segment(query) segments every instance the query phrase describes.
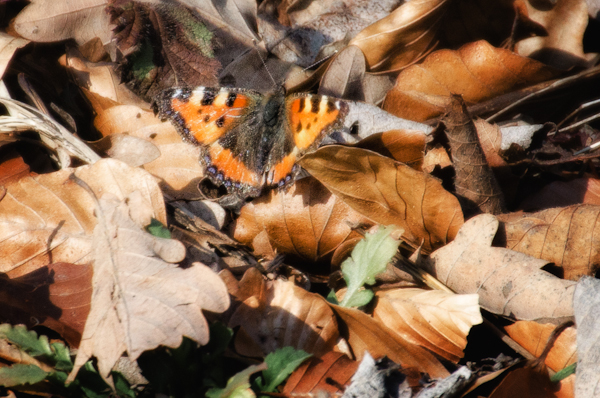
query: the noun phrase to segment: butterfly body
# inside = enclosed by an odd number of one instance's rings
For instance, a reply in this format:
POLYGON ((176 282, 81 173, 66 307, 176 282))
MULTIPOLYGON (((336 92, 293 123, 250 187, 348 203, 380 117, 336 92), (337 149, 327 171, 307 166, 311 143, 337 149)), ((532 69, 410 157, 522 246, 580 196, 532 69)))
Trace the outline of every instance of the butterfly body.
POLYGON ((200 87, 194 89, 176 87, 164 91, 156 102, 160 118, 171 120, 184 140, 201 148, 200 160, 212 182, 225 187, 229 193, 241 199, 258 196, 264 187, 287 187, 293 182, 300 169, 296 162, 306 152, 315 149, 326 135, 339 128, 348 111, 348 105, 342 101, 330 97, 308 94, 297 94, 286 96, 282 90, 267 94, 245 89, 200 87))

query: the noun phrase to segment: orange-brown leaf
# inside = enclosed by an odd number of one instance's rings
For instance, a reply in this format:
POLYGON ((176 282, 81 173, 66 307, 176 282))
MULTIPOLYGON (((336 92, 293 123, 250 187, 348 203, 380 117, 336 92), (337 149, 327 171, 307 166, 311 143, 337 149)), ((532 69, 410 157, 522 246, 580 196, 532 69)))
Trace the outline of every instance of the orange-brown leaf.
POLYGON ((563 268, 565 279, 576 280, 583 275, 593 275, 598 269, 600 262, 600 237, 598 233, 600 226, 600 205, 575 205, 570 207, 548 209, 536 213, 514 214, 506 214, 498 217, 504 224, 504 229, 506 236, 506 247, 553 263, 563 268))
POLYGON ((454 238, 463 222, 462 211, 457 199, 443 188, 440 181, 424 173, 415 170, 403 164, 370 151, 362 149, 332 145, 320 148, 317 152, 304 157, 301 162, 302 166, 321 182, 332 192, 355 210, 372 220, 383 225, 396 225, 406 230, 403 239, 417 247, 423 242, 423 250, 430 251, 445 244, 454 238))
POLYGON ((404 367, 411 367, 423 372, 427 372, 432 378, 441 378, 449 376, 448 372, 430 351, 405 339, 391 330, 381 322, 359 310, 335 305, 331 305, 336 314, 346 325, 348 332, 347 340, 358 361, 362 359, 364 353, 368 351, 371 356, 376 359, 386 356, 395 362, 400 364, 404 367))
POLYGON ((504 49, 494 48, 483 40, 463 46, 458 50, 439 50, 429 55, 422 64, 412 66, 401 72, 393 89, 388 93, 384 106, 385 110, 399 117, 419 121, 423 121, 442 114, 447 100, 451 94, 461 94, 467 103, 476 103, 513 90, 547 80, 556 74, 551 69, 538 61, 523 57, 504 49))
POLYGON ((259 255, 270 255, 269 251, 261 248, 256 239, 268 238, 272 247, 281 253, 294 255, 314 261, 331 254, 341 243, 359 235, 352 231, 352 225, 370 222, 326 189, 315 179, 307 178, 296 182, 287 192, 272 190, 265 195, 242 208, 241 214, 235 225, 233 234, 234 238, 245 244, 252 245, 259 255))

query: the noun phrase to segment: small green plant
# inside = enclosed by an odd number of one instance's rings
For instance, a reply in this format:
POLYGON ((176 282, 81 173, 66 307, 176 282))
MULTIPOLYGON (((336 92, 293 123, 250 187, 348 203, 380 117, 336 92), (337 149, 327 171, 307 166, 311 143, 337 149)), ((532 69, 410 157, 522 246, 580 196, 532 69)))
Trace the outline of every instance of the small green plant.
MULTIPOLYGON (((389 235, 398 228, 394 226, 380 227, 379 230, 373 234, 368 234, 355 246, 350 257, 343 262, 341 268, 344 279, 347 285, 347 290, 342 300, 339 304, 345 307, 358 307, 366 305, 372 300, 374 294, 371 289, 366 289, 363 285, 374 285, 376 275, 385 271, 387 265, 396 253, 400 242, 389 235)), ((327 299, 332 299, 330 295, 327 299)))
POLYGON ((116 392, 101 377, 90 360, 80 371, 74 382, 68 385, 64 384, 68 375, 74 366, 68 349, 62 342, 50 342, 46 336, 38 336, 35 331, 28 331, 24 325, 13 326, 9 324, 1 324, 0 329, 0 337, 22 353, 22 358, 31 358, 28 362, 36 363, 18 363, 8 367, 0 368, 0 385, 18 390, 28 391, 35 388, 29 386, 44 385, 45 389, 56 395, 78 397, 100 398, 112 396, 127 397, 135 398, 135 393, 124 378, 117 371, 112 374, 116 392))

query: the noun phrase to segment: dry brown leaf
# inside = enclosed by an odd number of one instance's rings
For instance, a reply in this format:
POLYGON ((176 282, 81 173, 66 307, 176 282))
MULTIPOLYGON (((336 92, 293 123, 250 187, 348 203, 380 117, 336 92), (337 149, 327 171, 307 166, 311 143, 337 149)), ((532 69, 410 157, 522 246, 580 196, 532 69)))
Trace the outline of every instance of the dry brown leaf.
POLYGON ((92 292, 92 267, 87 264, 56 263, 44 267, 18 278, 1 280, 0 299, 0 317, 13 325, 24 324, 29 328, 39 325, 47 327, 57 332, 73 347, 78 346, 90 308, 92 292))
POLYGON ((243 285, 254 285, 242 287, 241 293, 254 294, 244 299, 229 319, 228 326, 232 328, 242 326, 236 342, 236 351, 242 355, 263 357, 279 348, 289 346, 303 350, 316 356, 320 356, 332 350, 338 340, 338 326, 335 316, 324 299, 320 296, 296 286, 291 282, 286 282, 279 280, 269 282, 263 285, 262 279, 255 271, 253 276, 248 278, 243 285))
POLYGON ((335 351, 331 351, 319 358, 314 357, 305 362, 292 373, 286 383, 282 392, 287 396, 308 396, 309 393, 316 393, 320 391, 324 391, 333 394, 340 392, 339 386, 346 386, 358 367, 359 363, 350 359, 344 354, 335 351), (335 381, 335 383, 330 382, 329 380, 335 381))
POLYGON ((457 198, 443 189, 440 181, 432 177, 393 160, 367 150, 334 145, 321 148, 314 153, 304 157, 300 163, 307 171, 321 182, 333 193, 356 211, 377 223, 385 225, 396 225, 405 230, 403 239, 417 247, 423 242, 423 250, 428 251, 444 245, 454 238, 463 222, 463 216, 457 198))
POLYGON ((360 310, 331 305, 336 314, 346 325, 348 332, 347 340, 359 362, 367 350, 371 356, 376 359, 386 356, 393 361, 400 364, 404 367, 412 367, 421 372, 426 372, 433 378, 442 378, 447 377, 449 373, 430 351, 405 339, 391 330, 381 322, 374 319, 360 310))
POLYGON ((84 166, 77 169, 66 169, 53 173, 34 177, 30 176, 5 184, 6 194, 0 202, 0 251, 11 255, 0 256, 0 272, 7 273, 12 278, 24 275, 53 262, 65 262, 79 264, 91 262, 91 234, 97 221, 93 213, 94 203, 87 192, 68 178, 73 173, 83 180, 97 193, 111 193, 123 198, 133 191, 143 191, 147 202, 151 203, 154 210, 153 217, 166 224, 166 216, 162 194, 152 176, 140 169, 132 168, 120 162, 108 159, 89 166, 84 166))
POLYGON ((423 121, 439 115, 444 112, 450 94, 460 94, 467 103, 476 103, 516 89, 547 80, 555 76, 555 72, 540 62, 523 57, 504 49, 494 48, 483 40, 463 46, 458 50, 439 50, 429 55, 422 64, 411 66, 399 74, 395 86, 388 93, 384 105, 385 110, 399 117, 417 121, 423 121))
POLYGON ((565 207, 578 204, 583 204, 600 205, 600 179, 589 177, 575 179, 567 182, 557 181, 551 183, 547 185, 538 192, 526 198, 519 206, 520 210, 531 211, 560 207, 565 207))
POLYGON ((373 134, 359 142, 356 146, 374 151, 384 156, 392 158, 409 166, 416 170, 420 171, 424 160, 423 154, 428 137, 426 135, 418 134, 413 130, 392 130, 381 133, 373 134))
MULTIPOLYGON (((553 324, 542 324, 530 321, 518 321, 513 324, 504 327, 510 337, 534 356, 539 357, 545 349, 549 338, 556 326, 553 324)), ((545 360, 545 364, 550 368, 556 372, 577 361, 576 330, 573 325, 563 331, 554 343, 545 360)))
POLYGON ((514 49, 519 55, 532 57, 556 68, 566 69, 585 62, 583 48, 583 38, 588 22, 588 8, 585 0, 559 0, 549 3, 550 7, 539 7, 534 0, 525 2, 528 14, 531 19, 546 28, 548 35, 527 38, 517 43, 514 49))
POLYGON ((153 349, 161 345, 174 348, 179 347, 184 335, 201 344, 206 344, 209 339, 207 323, 201 311, 224 312, 229 305, 229 297, 225 286, 219 277, 207 267, 198 263, 187 269, 178 268, 173 262, 181 261, 185 256, 185 248, 179 241, 157 238, 144 231, 137 222, 141 212, 147 213, 153 211, 135 191, 125 202, 110 195, 103 195, 96 210, 99 220, 94 230, 93 246, 94 254, 94 265, 92 306, 87 320, 78 352, 68 381, 72 381, 80 368, 93 356, 97 357, 99 373, 104 378, 108 378, 111 370, 123 352, 127 352, 130 360, 135 361, 143 351, 153 349))
POLYGON ((450 146, 455 172, 454 184, 456 193, 460 200, 465 213, 484 213, 499 214, 505 212, 505 203, 503 194, 493 172, 487 161, 486 156, 481 146, 475 125, 467 110, 464 102, 460 96, 451 95, 451 104, 446 115, 442 119, 446 127, 446 133, 450 146))
POLYGON ((413 63, 429 51, 435 45, 434 41, 437 31, 437 26, 450 2, 446 0, 414 0, 405 3, 389 15, 364 29, 350 41, 350 45, 355 45, 363 51, 370 72, 397 70, 413 63))
POLYGON ((493 215, 484 214, 474 217, 465 223, 453 242, 434 252, 424 265, 426 270, 455 292, 462 294, 478 293, 480 297, 479 303, 481 307, 491 312, 520 320, 533 320, 557 323, 573 317, 572 300, 575 282, 560 279, 541 269, 547 262, 521 253, 503 248, 490 246, 498 228, 499 222, 493 215))
POLYGON ((327 95, 333 97, 356 101, 365 101, 365 96, 363 90, 363 80, 366 69, 365 59, 361 50, 355 46, 348 46, 338 54, 329 64, 326 71, 321 80, 318 93, 321 95, 327 95))
POLYGON ((529 398, 534 397, 539 398, 555 398, 556 384, 551 382, 549 376, 547 368, 544 364, 528 363, 523 367, 512 371, 507 375, 493 392, 489 396, 489 398, 529 398))
POLYGON ((463 351, 467 344, 467 336, 471 327, 482 322, 477 295, 458 295, 442 291, 413 288, 380 290, 376 292, 377 301, 372 316, 408 341, 426 348, 447 360, 457 363, 464 355, 463 351))
POLYGON ((115 64, 105 62, 103 63, 96 63, 86 60, 77 49, 69 49, 67 53, 58 60, 62 66, 66 67, 73 77, 76 83, 81 87, 93 106, 97 114, 101 114, 101 112, 111 106, 120 105, 135 105, 146 109, 150 108, 149 104, 142 100, 128 89, 125 85, 121 83, 121 77, 116 71, 115 64), (98 106, 98 104, 111 104, 108 106, 98 106))
POLYGON ((183 141, 170 122, 162 122, 152 113, 132 105, 119 105, 110 108, 99 114, 95 120, 95 125, 103 135, 126 133, 135 137, 145 139, 153 144, 160 150, 161 156, 155 160, 144 165, 144 169, 161 179, 161 189, 173 199, 195 199, 199 197, 197 185, 203 176, 203 169, 199 163, 200 149, 183 141))
POLYGON ((109 26, 109 17, 105 10, 108 0, 88 0, 70 1, 34 0, 18 15, 14 22, 14 28, 23 37, 36 42, 50 42, 66 40, 73 38, 81 45, 97 37, 101 38, 102 44, 107 44, 111 41, 112 32, 109 26))
POLYGON ((111 158, 119 160, 133 167, 137 167, 149 163, 161 156, 160 150, 151 141, 125 134, 113 134, 93 142, 89 143, 90 147, 94 148, 97 152, 106 155, 111 158))
POLYGON ((600 226, 600 205, 576 205, 563 208, 556 208, 544 210, 536 213, 522 214, 518 213, 501 215, 497 218, 504 223, 503 227, 505 235, 499 243, 510 249, 551 262, 564 269, 564 279, 577 280, 583 275, 594 275, 600 264, 600 238, 596 232, 600 226))
POLYGON ((23 47, 29 43, 29 40, 14 37, 4 32, 0 32, 0 79, 2 79, 4 73, 14 54, 16 50, 23 47))
POLYGON ((257 254, 263 256, 269 256, 268 248, 261 250, 260 239, 268 239, 272 248, 283 254, 293 254, 301 258, 317 261, 330 254, 345 241, 360 236, 352 230, 352 226, 362 223, 370 223, 368 219, 362 216, 326 189, 314 178, 306 178, 296 182, 287 192, 272 190, 265 195, 243 207, 241 213, 234 226, 233 237, 243 243, 252 246, 257 254))

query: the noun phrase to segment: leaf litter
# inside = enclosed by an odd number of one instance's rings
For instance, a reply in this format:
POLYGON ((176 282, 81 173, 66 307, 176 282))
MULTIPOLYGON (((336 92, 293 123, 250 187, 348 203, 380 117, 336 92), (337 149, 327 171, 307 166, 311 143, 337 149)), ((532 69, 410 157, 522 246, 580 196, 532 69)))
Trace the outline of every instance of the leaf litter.
POLYGON ((133 396, 155 392, 167 395, 254 396, 269 392, 289 396, 325 391, 333 395, 380 395, 425 396, 471 390, 466 396, 532 396, 533 390, 546 396, 590 395, 595 387, 593 348, 576 329, 588 327, 586 286, 597 271, 595 244, 597 155, 590 146, 597 140, 597 45, 586 39, 598 21, 584 0, 561 0, 545 5, 528 0, 497 1, 337 2, 242 1, 169 3, 116 1, 60 4, 59 9, 39 0, 25 6, 7 2, 0 49, 1 95, 6 111, 0 120, 0 263, 2 274, 0 355, 10 366, 0 368, 4 394, 45 392, 60 396, 133 396), (289 191, 272 191, 244 206, 239 215, 217 207, 218 189, 205 181, 197 147, 181 141, 173 126, 153 116, 151 102, 162 89, 176 85, 238 86, 272 92, 273 78, 291 91, 312 91, 352 101, 343 128, 300 163, 312 177, 297 181, 289 191), (366 230, 375 225, 401 227, 402 235, 385 254, 366 230), (154 218, 184 242, 153 236, 144 229, 154 218), (362 371, 380 380, 375 390, 356 390, 362 371), (529 359, 510 368, 500 354, 529 359), (119 365, 126 357, 134 369, 129 372, 119 365), (318 60, 323 65, 294 74, 318 60), (192 368, 202 377, 185 377, 192 368), (298 349, 314 355, 307 361, 298 349), (575 317, 577 326, 563 327, 575 317))

